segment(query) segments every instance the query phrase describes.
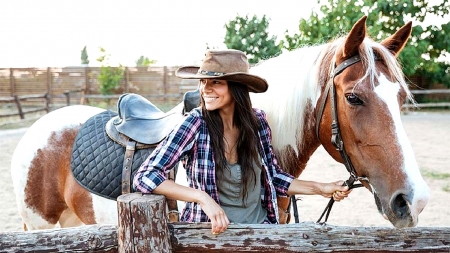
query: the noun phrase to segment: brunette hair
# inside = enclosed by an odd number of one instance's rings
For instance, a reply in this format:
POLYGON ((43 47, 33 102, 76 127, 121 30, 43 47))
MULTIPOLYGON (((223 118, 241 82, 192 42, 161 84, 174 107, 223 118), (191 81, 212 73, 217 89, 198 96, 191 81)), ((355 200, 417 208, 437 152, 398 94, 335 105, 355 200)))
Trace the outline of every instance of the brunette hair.
MULTIPOLYGON (((257 179, 253 166, 254 162, 257 165, 258 169, 262 169, 258 151, 260 146, 258 135, 258 130, 260 126, 259 122, 253 110, 248 89, 245 85, 227 80, 230 92, 232 97, 235 101, 235 109, 233 122, 239 130, 239 136, 237 142, 237 146, 238 164, 240 164, 243 175, 242 180, 243 186, 242 199, 245 205, 244 201, 248 193, 248 188, 251 184, 255 185, 257 179)), ((212 147, 214 154, 216 174, 216 179, 221 180, 224 171, 227 165, 225 154, 224 135, 224 129, 222 120, 217 110, 211 111, 206 110, 203 98, 201 98, 202 113, 208 129, 212 143, 212 147)))

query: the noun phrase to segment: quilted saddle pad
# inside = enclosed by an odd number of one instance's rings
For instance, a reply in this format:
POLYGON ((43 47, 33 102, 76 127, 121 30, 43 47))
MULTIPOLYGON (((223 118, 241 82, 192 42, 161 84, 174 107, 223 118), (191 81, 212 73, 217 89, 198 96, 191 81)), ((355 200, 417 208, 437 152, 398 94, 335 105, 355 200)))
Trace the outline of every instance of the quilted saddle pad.
MULTIPOLYGON (((121 194, 122 171, 125 152, 125 147, 115 142, 109 138, 105 130, 105 126, 109 119, 117 115, 117 113, 109 110, 91 117, 83 124, 76 137, 73 147, 71 159, 71 171, 77 182, 83 187, 89 191, 103 197, 116 200, 121 194)), ((140 166, 154 149, 153 147, 148 149, 136 149, 134 155, 132 165, 131 182, 137 170, 140 166)))

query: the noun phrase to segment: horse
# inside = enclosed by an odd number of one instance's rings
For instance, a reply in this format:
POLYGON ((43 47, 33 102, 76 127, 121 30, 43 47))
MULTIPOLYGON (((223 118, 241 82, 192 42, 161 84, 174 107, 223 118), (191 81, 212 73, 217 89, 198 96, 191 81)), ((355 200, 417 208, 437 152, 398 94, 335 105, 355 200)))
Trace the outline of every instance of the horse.
MULTIPOLYGON (((266 60, 259 64, 251 67, 250 72, 266 79, 270 85, 267 92, 251 96, 253 106, 264 110, 272 130, 273 148, 283 169, 296 177, 300 176, 312 154, 321 144, 333 159, 348 166, 352 181, 359 180, 364 187, 372 192, 379 212, 397 228, 412 227, 417 225, 419 215, 429 200, 429 189, 422 177, 411 146, 401 122, 401 108, 406 99, 413 100, 396 57, 406 45, 411 33, 412 22, 407 23, 391 36, 380 42, 376 42, 366 35, 366 16, 356 22, 348 34, 323 44, 303 47, 266 60)), ((118 224, 118 219, 116 202, 89 192, 77 183, 70 170, 70 158, 75 137, 81 125, 94 115, 101 113, 103 109, 80 105, 74 105, 55 110, 42 117, 31 126, 20 141, 12 157, 11 172, 19 211, 26 230, 76 226, 87 224, 118 224)), ((289 222, 289 198, 278 198, 280 224, 289 222)), ((172 111, 181 111, 177 105, 172 111)))

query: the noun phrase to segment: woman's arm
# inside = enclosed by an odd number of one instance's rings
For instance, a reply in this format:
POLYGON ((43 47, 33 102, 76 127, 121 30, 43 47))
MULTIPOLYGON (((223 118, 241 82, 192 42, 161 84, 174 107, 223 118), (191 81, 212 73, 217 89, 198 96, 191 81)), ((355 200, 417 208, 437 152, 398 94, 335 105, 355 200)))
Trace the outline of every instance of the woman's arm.
POLYGON ((343 181, 339 181, 331 183, 324 183, 312 181, 309 181, 294 179, 288 189, 288 194, 291 195, 297 194, 302 195, 320 195, 327 198, 334 197, 335 201, 339 201, 343 199, 349 195, 350 191, 347 186, 342 186, 343 181))
POLYGON ((230 222, 229 221, 224 211, 206 192, 188 187, 180 185, 170 180, 166 180, 163 182, 153 190, 153 193, 163 195, 167 197, 167 198, 179 200, 187 202, 194 202, 199 203, 202 209, 211 221, 212 227, 212 233, 215 234, 221 233, 226 230, 230 222))

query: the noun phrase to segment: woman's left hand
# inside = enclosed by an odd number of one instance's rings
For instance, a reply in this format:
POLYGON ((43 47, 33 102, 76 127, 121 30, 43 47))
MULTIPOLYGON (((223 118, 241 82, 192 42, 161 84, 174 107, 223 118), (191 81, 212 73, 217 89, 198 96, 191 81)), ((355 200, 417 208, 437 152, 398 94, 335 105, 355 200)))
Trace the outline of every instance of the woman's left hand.
POLYGON ((350 194, 351 190, 349 190, 348 186, 343 186, 344 181, 336 181, 338 182, 328 183, 324 183, 322 187, 321 194, 324 197, 328 198, 333 197, 335 201, 340 201, 346 198, 350 194))

